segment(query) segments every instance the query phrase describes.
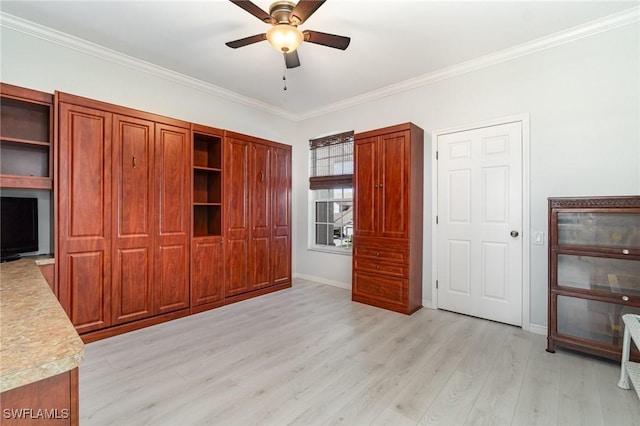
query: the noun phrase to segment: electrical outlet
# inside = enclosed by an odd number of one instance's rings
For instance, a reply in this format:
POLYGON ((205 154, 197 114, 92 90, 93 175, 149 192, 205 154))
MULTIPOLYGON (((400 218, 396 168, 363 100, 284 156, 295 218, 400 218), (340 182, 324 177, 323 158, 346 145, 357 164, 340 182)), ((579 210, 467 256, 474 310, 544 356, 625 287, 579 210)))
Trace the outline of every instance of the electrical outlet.
POLYGON ((534 242, 532 242, 536 245, 543 245, 544 243, 544 232, 535 232, 534 235, 534 242))

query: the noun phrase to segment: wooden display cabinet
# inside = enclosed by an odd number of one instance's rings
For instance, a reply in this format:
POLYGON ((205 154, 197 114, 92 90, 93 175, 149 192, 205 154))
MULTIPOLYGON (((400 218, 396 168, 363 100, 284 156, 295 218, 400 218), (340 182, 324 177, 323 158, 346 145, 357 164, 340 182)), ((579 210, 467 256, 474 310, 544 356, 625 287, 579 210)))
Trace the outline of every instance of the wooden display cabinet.
MULTIPOLYGON (((622 315, 629 313, 640 314, 640 196, 623 197, 565 198, 549 198, 549 290, 548 351, 554 353, 556 345, 617 360, 621 358, 623 330, 622 315)), ((634 346, 632 357, 637 359, 640 355, 634 346)))
POLYGON ((1 82, 0 87, 0 156, 0 187, 43 189, 52 189, 52 180, 53 158, 52 151, 53 117, 52 109, 53 101, 53 95, 7 84, 1 82))
POLYGON ((192 313, 224 305, 224 258, 222 233, 223 219, 223 175, 222 171, 224 131, 194 124, 192 128, 193 150, 192 156, 193 166, 192 227, 191 298, 191 305, 192 313))

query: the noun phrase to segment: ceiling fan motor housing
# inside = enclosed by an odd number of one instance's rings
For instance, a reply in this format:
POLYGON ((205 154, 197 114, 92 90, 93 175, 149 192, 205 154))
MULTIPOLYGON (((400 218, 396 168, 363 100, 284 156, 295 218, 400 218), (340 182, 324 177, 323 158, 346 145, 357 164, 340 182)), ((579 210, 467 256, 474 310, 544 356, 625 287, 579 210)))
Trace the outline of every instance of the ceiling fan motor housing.
POLYGON ((295 26, 299 23, 297 22, 290 22, 290 15, 295 6, 295 4, 289 1, 277 1, 270 5, 269 12, 270 16, 272 17, 276 24, 289 24, 295 26))

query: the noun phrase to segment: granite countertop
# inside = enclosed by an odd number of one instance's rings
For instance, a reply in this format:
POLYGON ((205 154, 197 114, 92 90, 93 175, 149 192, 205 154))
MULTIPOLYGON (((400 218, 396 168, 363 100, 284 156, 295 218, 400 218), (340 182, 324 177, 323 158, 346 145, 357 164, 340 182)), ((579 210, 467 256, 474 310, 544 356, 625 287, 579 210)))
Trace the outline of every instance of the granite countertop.
POLYGON ((5 391, 69 371, 77 367, 84 359, 84 344, 42 275, 34 259, 25 258, 16 261, 0 264, 0 393, 5 391))

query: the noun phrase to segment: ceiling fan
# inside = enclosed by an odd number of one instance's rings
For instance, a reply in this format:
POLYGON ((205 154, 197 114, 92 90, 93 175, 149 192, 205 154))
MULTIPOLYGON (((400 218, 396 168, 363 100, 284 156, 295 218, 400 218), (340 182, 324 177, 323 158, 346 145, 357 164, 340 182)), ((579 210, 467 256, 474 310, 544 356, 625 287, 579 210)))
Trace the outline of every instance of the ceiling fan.
POLYGON ((300 31, 297 27, 306 21, 326 0, 301 0, 296 4, 289 1, 277 1, 271 4, 268 14, 249 0, 230 0, 230 1, 264 22, 273 25, 267 32, 225 43, 228 46, 235 49, 265 40, 268 40, 275 49, 284 54, 285 63, 287 68, 294 68, 300 66, 300 60, 296 49, 303 41, 343 50, 347 49, 351 38, 342 36, 309 30, 300 31))

